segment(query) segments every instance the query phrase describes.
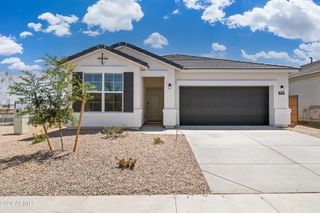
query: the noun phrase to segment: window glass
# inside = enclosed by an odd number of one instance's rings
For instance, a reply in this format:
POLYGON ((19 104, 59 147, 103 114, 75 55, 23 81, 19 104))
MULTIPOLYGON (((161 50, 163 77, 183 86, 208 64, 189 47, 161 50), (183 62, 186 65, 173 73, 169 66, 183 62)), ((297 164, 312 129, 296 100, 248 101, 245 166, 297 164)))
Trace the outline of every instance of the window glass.
POLYGON ((121 112, 122 110, 122 93, 106 93, 105 96, 105 111, 114 112, 121 112))
POLYGON ((84 73, 84 82, 89 83, 95 87, 93 90, 96 91, 102 91, 102 74, 96 73, 84 73))
POLYGON ((112 73, 108 73, 106 74, 105 75, 105 91, 117 91, 119 92, 123 90, 123 79, 122 74, 112 73))
POLYGON ((102 108, 101 109, 102 103, 102 94, 100 93, 91 93, 90 95, 92 98, 86 102, 85 111, 90 112, 101 112, 102 108))

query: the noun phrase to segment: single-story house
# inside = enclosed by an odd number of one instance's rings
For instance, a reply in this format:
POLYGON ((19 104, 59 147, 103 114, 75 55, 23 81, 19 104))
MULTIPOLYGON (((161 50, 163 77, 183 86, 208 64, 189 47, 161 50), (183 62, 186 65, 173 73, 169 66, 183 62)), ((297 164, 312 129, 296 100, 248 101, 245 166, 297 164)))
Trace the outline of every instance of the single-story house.
POLYGON ((315 122, 320 122, 320 61, 315 61, 317 62, 312 62, 301 67, 301 71, 297 73, 292 73, 289 78, 289 84, 290 88, 289 90, 290 96, 296 96, 298 104, 298 121, 315 122))
POLYGON ((288 75, 299 70, 293 67, 212 58, 177 54, 160 56, 126 42, 121 42, 110 46, 98 45, 68 57, 68 62, 77 66, 75 72, 83 81, 94 84, 96 88, 92 93, 93 99, 87 102, 82 125, 92 127, 114 126, 139 128, 145 123, 158 122, 169 128, 181 125, 258 125, 287 126, 290 122, 290 110, 288 106, 288 75))

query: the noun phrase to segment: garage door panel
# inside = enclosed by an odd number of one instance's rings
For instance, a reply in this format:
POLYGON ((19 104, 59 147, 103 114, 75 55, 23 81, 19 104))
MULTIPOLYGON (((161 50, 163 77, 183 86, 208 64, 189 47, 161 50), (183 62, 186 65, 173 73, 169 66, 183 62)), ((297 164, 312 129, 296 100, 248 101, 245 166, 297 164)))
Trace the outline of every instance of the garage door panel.
POLYGON ((180 87, 180 124, 183 125, 269 125, 269 92, 268 87, 180 87))

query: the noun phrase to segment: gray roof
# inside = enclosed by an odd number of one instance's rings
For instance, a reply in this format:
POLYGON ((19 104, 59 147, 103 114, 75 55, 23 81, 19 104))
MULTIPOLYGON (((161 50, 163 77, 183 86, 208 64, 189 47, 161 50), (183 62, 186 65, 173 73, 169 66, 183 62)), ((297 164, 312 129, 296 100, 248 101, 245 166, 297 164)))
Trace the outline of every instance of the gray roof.
POLYGON ((270 64, 258 63, 239 61, 232 60, 220 59, 205 57, 186 55, 176 54, 172 54, 174 55, 168 55, 162 56, 162 57, 175 63, 179 64, 185 69, 299 69, 297 68, 288 66, 274 65, 270 64))
POLYGON ((302 77, 313 74, 318 73, 320 73, 320 60, 318 61, 304 65, 301 67, 301 71, 297 73, 294 73, 290 75, 290 79, 302 77))

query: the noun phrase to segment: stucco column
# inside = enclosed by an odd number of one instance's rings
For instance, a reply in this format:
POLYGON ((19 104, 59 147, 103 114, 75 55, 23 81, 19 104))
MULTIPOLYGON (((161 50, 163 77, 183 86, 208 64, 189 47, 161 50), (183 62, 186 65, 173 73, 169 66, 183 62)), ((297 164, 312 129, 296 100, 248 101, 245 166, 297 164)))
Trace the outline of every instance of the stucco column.
MULTIPOLYGON (((288 80, 289 79, 285 78, 281 80, 279 80, 277 85, 270 87, 270 97, 273 96, 273 112, 271 107, 270 107, 271 115, 273 119, 274 120, 270 120, 270 125, 272 125, 278 127, 284 127, 288 126, 291 122, 291 111, 289 108, 289 96, 288 98, 289 92, 288 80)), ((269 106, 272 107, 271 105, 269 106)))
POLYGON ((164 100, 163 119, 163 125, 167 128, 172 128, 176 126, 176 117, 175 98, 175 91, 176 87, 175 82, 175 71, 170 69, 164 79, 164 100))

